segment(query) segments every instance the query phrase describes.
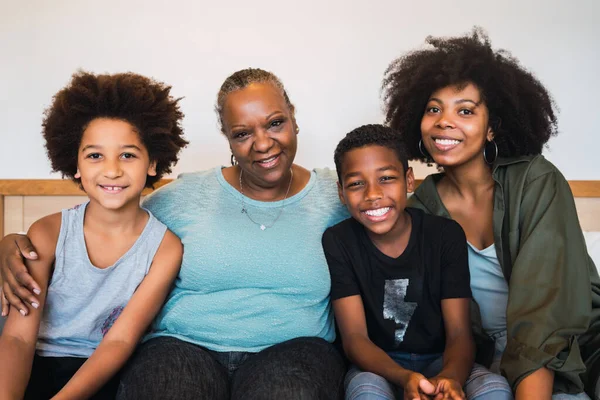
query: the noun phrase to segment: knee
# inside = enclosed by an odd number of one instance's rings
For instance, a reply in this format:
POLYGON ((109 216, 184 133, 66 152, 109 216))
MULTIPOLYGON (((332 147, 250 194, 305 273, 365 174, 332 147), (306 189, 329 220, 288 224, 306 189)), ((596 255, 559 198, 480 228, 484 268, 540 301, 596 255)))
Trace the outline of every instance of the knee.
POLYGON ((482 367, 476 366, 469 377, 465 385, 465 393, 468 400, 482 400, 486 399, 495 400, 512 400, 513 398, 512 390, 506 379, 501 375, 493 373, 482 367))
POLYGON ((202 393, 210 394, 210 397, 199 397, 204 398, 224 399, 228 398, 227 374, 211 357, 207 352, 188 343, 168 338, 160 338, 149 341, 139 348, 122 372, 117 395, 117 399, 196 399, 202 393))
POLYGON ((347 377, 345 388, 345 400, 387 399, 393 400, 395 398, 393 386, 384 378, 376 374, 369 372, 359 372, 347 377))

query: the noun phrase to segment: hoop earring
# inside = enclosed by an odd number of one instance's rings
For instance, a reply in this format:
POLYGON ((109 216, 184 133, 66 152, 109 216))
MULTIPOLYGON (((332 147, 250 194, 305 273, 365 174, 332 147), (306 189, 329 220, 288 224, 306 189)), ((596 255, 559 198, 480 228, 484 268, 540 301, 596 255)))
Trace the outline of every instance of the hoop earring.
POLYGON ((418 145, 420 152, 425 159, 427 163, 431 162, 431 157, 426 151, 423 147, 422 143, 422 139, 420 139, 418 145))
POLYGON ((231 153, 230 161, 232 166, 234 166, 238 165, 238 163, 234 155, 232 154, 231 153))
POLYGON ((483 154, 484 159, 486 163, 491 165, 497 160, 498 154, 498 147, 495 141, 493 139, 489 141, 486 141, 486 144, 484 145, 483 154), (494 151, 493 159, 490 160, 488 157, 487 150, 489 143, 493 144, 494 148, 493 153, 494 151))

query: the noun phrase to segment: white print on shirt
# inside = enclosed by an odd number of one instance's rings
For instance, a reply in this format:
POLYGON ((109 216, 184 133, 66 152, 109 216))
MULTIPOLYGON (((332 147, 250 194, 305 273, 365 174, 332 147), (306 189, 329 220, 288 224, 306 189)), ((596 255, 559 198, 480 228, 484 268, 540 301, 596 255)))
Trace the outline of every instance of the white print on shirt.
POLYGON ((398 346, 403 340, 407 329, 413 314, 418 304, 404 301, 409 283, 409 279, 397 279, 395 280, 386 280, 385 283, 383 309, 383 315, 386 320, 392 320, 396 323, 395 338, 395 345, 398 346))

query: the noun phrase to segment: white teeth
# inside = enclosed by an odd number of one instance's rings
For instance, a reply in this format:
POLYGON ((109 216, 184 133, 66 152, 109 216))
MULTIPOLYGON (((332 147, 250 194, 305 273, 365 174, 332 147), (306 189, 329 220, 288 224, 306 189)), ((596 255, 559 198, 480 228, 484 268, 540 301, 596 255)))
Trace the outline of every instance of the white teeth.
POLYGON ((119 191, 123 188, 119 187, 107 186, 103 186, 103 188, 109 191, 119 191))
POLYGON ((456 145, 460 143, 460 141, 459 140, 447 139, 435 139, 435 142, 442 145, 456 145))
POLYGON ((271 158, 260 161, 260 163, 268 163, 274 161, 277 157, 278 156, 275 156, 271 157, 271 158))
POLYGON ((366 215, 378 217, 383 215, 387 213, 390 209, 390 207, 383 207, 385 208, 381 208, 372 210, 368 210, 364 211, 366 215))

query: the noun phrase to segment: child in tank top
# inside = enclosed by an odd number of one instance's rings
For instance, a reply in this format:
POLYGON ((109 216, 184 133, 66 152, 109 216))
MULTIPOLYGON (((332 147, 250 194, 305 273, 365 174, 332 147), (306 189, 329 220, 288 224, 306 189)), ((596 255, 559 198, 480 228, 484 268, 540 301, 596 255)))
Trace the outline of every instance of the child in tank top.
POLYGON ((150 213, 139 206, 143 188, 152 186, 177 160, 177 154, 186 144, 180 124, 182 117, 177 100, 169 95, 170 87, 145 77, 131 73, 105 75, 77 72, 67 86, 56 94, 43 123, 43 132, 53 169, 75 180, 90 198, 84 205, 39 219, 27 232, 37 251, 37 260, 27 260, 32 276, 42 285, 38 303, 34 303, 29 316, 13 307, 0 340, 0 398, 49 399, 115 398, 118 381, 116 375, 132 353, 152 320, 161 307, 179 271, 183 249, 180 240, 150 213))

